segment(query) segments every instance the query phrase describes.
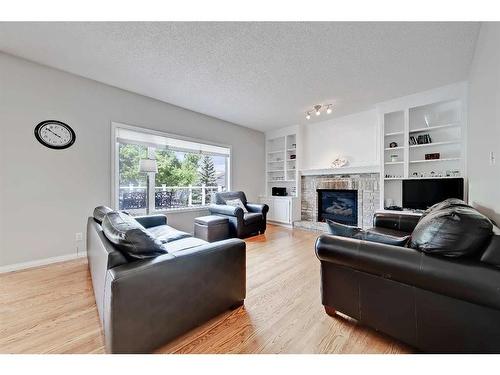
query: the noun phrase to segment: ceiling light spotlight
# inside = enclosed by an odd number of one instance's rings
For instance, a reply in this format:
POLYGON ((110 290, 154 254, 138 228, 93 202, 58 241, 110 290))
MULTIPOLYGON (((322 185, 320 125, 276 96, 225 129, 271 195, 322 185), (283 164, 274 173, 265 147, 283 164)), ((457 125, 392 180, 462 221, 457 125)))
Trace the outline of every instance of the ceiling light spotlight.
POLYGON ((314 105, 313 107, 315 111, 316 116, 319 116, 321 114, 320 111, 322 107, 322 106, 318 104, 319 105, 314 105))
POLYGON ((326 112, 327 114, 331 114, 332 113, 332 109, 330 104, 329 106, 328 104, 326 112))
POLYGON ((306 112, 306 119, 309 120, 310 120, 311 117, 310 112, 306 112))

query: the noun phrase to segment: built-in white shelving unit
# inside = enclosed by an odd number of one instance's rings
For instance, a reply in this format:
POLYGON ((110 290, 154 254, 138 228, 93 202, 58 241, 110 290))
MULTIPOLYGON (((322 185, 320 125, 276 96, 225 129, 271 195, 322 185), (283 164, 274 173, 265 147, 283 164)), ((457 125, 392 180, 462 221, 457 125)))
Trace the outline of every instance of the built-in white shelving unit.
POLYGON ((296 134, 289 134, 283 136, 267 139, 266 188, 268 196, 271 196, 273 187, 285 187, 287 191, 288 196, 297 196, 298 173, 297 164, 297 143, 296 134))
POLYGON ((384 197, 382 207, 390 205, 402 206, 402 181, 406 179, 420 179, 466 177, 464 157, 465 151, 465 142, 464 138, 466 118, 465 91, 456 90, 436 94, 431 92, 421 97, 408 97, 408 100, 401 100, 387 103, 379 107, 381 126, 381 158, 382 162, 381 185, 381 191, 384 197), (432 159, 425 154, 439 154, 438 158, 432 159))
POLYGON ((300 206, 299 189, 300 185, 299 168, 298 137, 298 127, 283 129, 274 132, 272 131, 266 134, 266 179, 265 194, 259 198, 261 203, 266 203, 269 207, 269 211, 267 217, 269 221, 282 225, 291 226, 294 220, 300 220, 300 206), (272 196, 273 187, 285 188, 287 196, 272 196))

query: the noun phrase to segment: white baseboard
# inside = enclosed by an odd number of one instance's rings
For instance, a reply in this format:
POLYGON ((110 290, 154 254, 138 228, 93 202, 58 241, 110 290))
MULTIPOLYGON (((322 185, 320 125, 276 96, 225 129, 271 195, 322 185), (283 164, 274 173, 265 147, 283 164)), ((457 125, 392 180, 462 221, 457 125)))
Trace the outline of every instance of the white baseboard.
POLYGON ((291 229, 293 229, 293 224, 284 223, 270 220, 267 220, 268 223, 274 225, 283 227, 291 229))
POLYGON ((61 256, 42 259, 28 262, 18 263, 10 265, 2 266, 0 268, 0 274, 10 272, 42 266, 50 264, 62 262, 76 259, 86 257, 86 251, 73 254, 70 254, 61 256))

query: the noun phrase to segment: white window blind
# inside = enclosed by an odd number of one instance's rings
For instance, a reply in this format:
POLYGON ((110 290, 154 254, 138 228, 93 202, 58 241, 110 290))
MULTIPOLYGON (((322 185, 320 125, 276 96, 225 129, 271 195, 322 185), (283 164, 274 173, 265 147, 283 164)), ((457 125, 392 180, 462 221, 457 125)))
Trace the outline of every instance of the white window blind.
POLYGON ((117 143, 129 143, 141 145, 148 147, 153 147, 159 150, 166 149, 175 151, 197 153, 204 155, 230 156, 230 148, 190 141, 143 132, 133 130, 124 128, 117 128, 115 134, 117 143))

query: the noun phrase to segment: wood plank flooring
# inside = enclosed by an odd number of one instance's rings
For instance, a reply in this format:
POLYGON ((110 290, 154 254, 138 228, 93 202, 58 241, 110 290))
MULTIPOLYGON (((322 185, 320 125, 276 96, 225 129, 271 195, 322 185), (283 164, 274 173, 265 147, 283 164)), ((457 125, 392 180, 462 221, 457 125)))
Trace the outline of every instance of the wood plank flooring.
MULTIPOLYGON (((160 348, 156 353, 409 353, 412 349, 390 338, 365 327, 359 326, 354 320, 344 317, 331 317, 326 314, 320 302, 319 263, 314 254, 314 244, 317 234, 270 225, 265 235, 247 239, 247 298, 244 306, 233 311, 228 311, 160 348)), ((91 282, 86 260, 82 259, 33 269, 0 275, 0 353, 104 353, 103 338, 95 304, 91 282)))

